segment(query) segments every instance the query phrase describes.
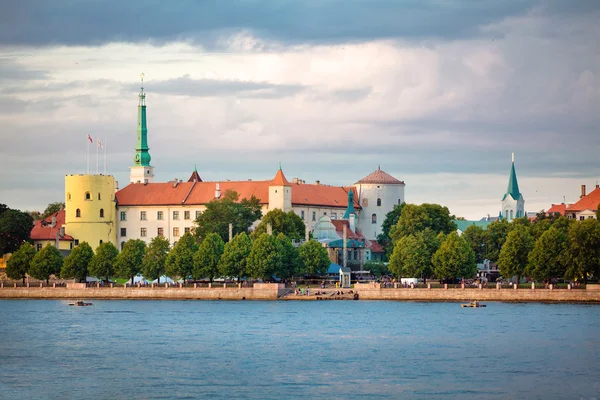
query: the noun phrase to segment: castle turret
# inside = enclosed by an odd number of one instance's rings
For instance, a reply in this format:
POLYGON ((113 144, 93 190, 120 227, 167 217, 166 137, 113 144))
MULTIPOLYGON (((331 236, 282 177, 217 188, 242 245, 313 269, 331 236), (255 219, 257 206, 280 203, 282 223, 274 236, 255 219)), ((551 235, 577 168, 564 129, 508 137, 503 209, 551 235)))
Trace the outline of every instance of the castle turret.
POLYGON ((130 168, 130 183, 152 183, 154 177, 153 168, 150 164, 151 158, 149 151, 147 136, 146 107, 145 99, 146 95, 143 86, 143 80, 144 74, 141 74, 142 86, 138 96, 139 100, 138 107, 138 117, 137 136, 136 151, 134 157, 134 163, 130 168))
POLYGON ((269 185, 269 210, 278 208, 286 212, 292 211, 292 187, 290 183, 286 178, 280 166, 274 178, 269 185))

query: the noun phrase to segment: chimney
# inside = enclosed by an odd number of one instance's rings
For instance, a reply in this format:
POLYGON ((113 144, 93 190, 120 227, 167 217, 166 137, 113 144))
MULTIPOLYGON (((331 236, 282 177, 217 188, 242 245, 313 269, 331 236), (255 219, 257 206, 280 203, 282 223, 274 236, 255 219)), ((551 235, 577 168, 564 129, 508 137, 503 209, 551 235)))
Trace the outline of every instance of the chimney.
POLYGON ((320 185, 320 180, 316 180, 315 184, 316 182, 316 185, 320 185))
POLYGON ((51 221, 51 226, 53 229, 56 225, 56 217, 57 216, 53 215, 51 221))
POLYGON ((64 210, 64 205, 61 203, 59 207, 60 212, 61 211, 64 210))
POLYGON ((173 187, 176 188, 178 184, 178 182, 179 182, 177 178, 174 178, 174 182, 173 187))
POLYGON ((55 248, 58 249, 59 249, 59 234, 57 231, 55 241, 55 248))
POLYGON ((60 229, 60 233, 59 233, 61 237, 64 237, 65 235, 65 228, 63 225, 60 229))
POLYGON ((353 213, 352 212, 349 216, 349 223, 350 229, 354 234, 355 232, 355 214, 353 213))
POLYGON ((600 184, 598 183, 597 182, 595 188, 598 189, 600 189, 600 184))
POLYGON ((220 183, 218 182, 216 183, 215 198, 218 199, 219 199, 221 195, 220 188, 220 183))
POLYGON ((582 198, 586 196, 586 185, 581 185, 581 194, 580 198, 582 198))

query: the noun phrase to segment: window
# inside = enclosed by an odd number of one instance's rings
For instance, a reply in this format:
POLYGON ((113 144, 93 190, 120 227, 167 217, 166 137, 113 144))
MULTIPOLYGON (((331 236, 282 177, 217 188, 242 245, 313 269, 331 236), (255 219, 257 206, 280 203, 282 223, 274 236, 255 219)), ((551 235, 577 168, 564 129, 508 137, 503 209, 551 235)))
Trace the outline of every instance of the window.
POLYGON ((39 251, 42 249, 42 245, 43 244, 40 243, 36 244, 36 248, 38 252, 39 251))
POLYGON ((327 212, 323 212, 323 215, 326 216, 327 214, 327 212))
POLYGON ((98 193, 98 200, 101 200, 101 193, 98 193))
POLYGON ((368 205, 368 200, 369 199, 365 198, 362 201, 362 205, 363 207, 367 207, 368 205))
POLYGON ((402 204, 402 200, 400 199, 398 199, 398 203, 396 204, 401 205, 402 204))
POLYGON ((197 219, 200 215, 200 211, 197 210, 195 213, 195 218, 197 219))
POLYGON ((85 200, 91 200, 91 196, 89 192, 86 192, 85 195, 85 200))
POLYGON ((120 219, 121 221, 125 221, 127 220, 126 216, 126 212, 125 211, 121 211, 120 214, 120 219))
POLYGON ((184 220, 189 220, 190 218, 190 211, 184 211, 184 220))
POLYGON ((104 210, 102 209, 100 209, 100 213, 98 214, 100 214, 100 218, 104 218, 104 210))
POLYGON ((300 215, 302 220, 306 219, 305 218, 305 213, 302 209, 301 214, 302 215, 300 215))
POLYGON ((121 249, 122 251, 126 242, 124 241, 122 241, 121 244, 121 249))
POLYGON ((179 220, 179 211, 173 211, 173 220, 179 220))
POLYGON ((331 213, 330 217, 332 220, 336 220, 337 218, 337 214, 335 213, 331 213))
POLYGON ((184 229, 184 233, 190 233, 190 227, 185 227, 184 229))
POLYGON ((79 240, 77 239, 74 240, 74 244, 75 246, 79 245, 79 240))
POLYGON ((72 250, 74 245, 73 242, 70 242, 70 249, 72 250))
POLYGON ((173 235, 174 237, 178 237, 179 235, 179 227, 174 227, 173 230, 173 235))
POLYGON ((379 197, 377 200, 377 205, 378 207, 381 206, 381 200, 379 197))
POLYGON ((69 193, 67 193, 67 200, 70 201, 71 199, 71 194, 69 193))
POLYGON ((163 235, 164 237, 164 228, 160 227, 157 230, 157 235, 162 237, 163 235))
POLYGON ((584 216, 580 216, 579 219, 581 221, 585 220, 585 217, 584 216))
POLYGON ((146 237, 147 235, 147 229, 144 227, 140 229, 140 237, 146 237))
POLYGON ((372 215, 372 224, 376 224, 377 222, 377 216, 374 212, 372 215))
POLYGON ((163 211, 157 211, 157 220, 163 220, 163 211))
POLYGON ((312 221, 316 221, 316 213, 314 210, 312 213, 312 221))
POLYGON ((121 237, 125 237, 127 236, 126 229, 127 228, 120 228, 120 235, 121 237))
POLYGON ((147 216, 146 211, 140 211, 140 220, 147 220, 147 216))
POLYGON ((102 245, 103 244, 103 240, 99 240, 99 244, 102 245))
POLYGON ((81 217, 81 213, 80 209, 76 209, 76 218, 80 218, 81 217))

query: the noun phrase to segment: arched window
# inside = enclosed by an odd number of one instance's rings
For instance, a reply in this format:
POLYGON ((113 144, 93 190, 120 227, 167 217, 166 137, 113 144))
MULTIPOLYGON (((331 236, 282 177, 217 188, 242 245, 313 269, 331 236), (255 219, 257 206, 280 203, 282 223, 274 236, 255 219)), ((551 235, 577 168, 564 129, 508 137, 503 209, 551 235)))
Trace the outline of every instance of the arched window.
POLYGON ((377 206, 381 206, 381 198, 378 198, 377 201, 377 206))
POLYGON ((372 215, 372 224, 376 224, 377 222, 377 216, 374 212, 372 215))
POLYGON ((99 243, 100 245, 103 244, 103 240, 99 240, 99 243))
POLYGON ((102 209, 100 209, 100 218, 104 218, 104 210, 102 209))
POLYGON ((101 193, 98 193, 98 200, 101 200, 101 193))
POLYGON ((515 218, 513 216, 513 210, 510 210, 510 219, 511 219, 515 218))
POLYGON ((71 199, 71 194, 69 193, 67 193, 67 200, 70 201, 71 199))
POLYGON ((86 192, 85 195, 85 200, 91 200, 91 196, 90 192, 86 192))
POLYGON ((80 209, 76 209, 76 218, 80 218, 81 217, 81 213, 80 209))

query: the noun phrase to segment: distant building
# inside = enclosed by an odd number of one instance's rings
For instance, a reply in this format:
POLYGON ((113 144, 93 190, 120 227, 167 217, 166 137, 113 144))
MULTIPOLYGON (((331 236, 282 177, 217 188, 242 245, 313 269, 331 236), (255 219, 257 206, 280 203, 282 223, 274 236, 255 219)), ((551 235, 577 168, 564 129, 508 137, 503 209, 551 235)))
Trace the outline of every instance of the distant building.
POLYGON ((477 221, 463 220, 453 220, 457 227, 457 234, 462 235, 466 230, 469 226, 476 226, 480 227, 485 230, 489 224, 493 222, 492 218, 485 220, 487 219, 477 221))
POLYGON ((43 219, 34 221, 34 226, 31 231, 30 237, 37 251, 50 244, 54 245, 58 250, 69 250, 73 248, 74 244, 74 239, 72 236, 65 234, 65 226, 64 228, 66 210, 62 209, 45 219, 43 219))
POLYGON ((523 196, 519 189, 515 168, 514 153, 512 155, 512 162, 508 185, 507 190, 501 201, 501 209, 500 214, 502 218, 506 219, 510 222, 515 218, 519 218, 525 216, 525 209, 524 205, 525 201, 523 196))
POLYGON ((546 211, 546 215, 549 216, 564 216, 566 212, 566 208, 570 205, 563 203, 559 203, 561 204, 552 204, 552 206, 546 211))
POLYGON ((588 194, 586 192, 586 185, 581 185, 581 193, 580 200, 565 208, 565 214, 569 219, 584 220, 590 218, 596 218, 596 214, 600 201, 600 185, 597 183, 594 190, 588 194))

